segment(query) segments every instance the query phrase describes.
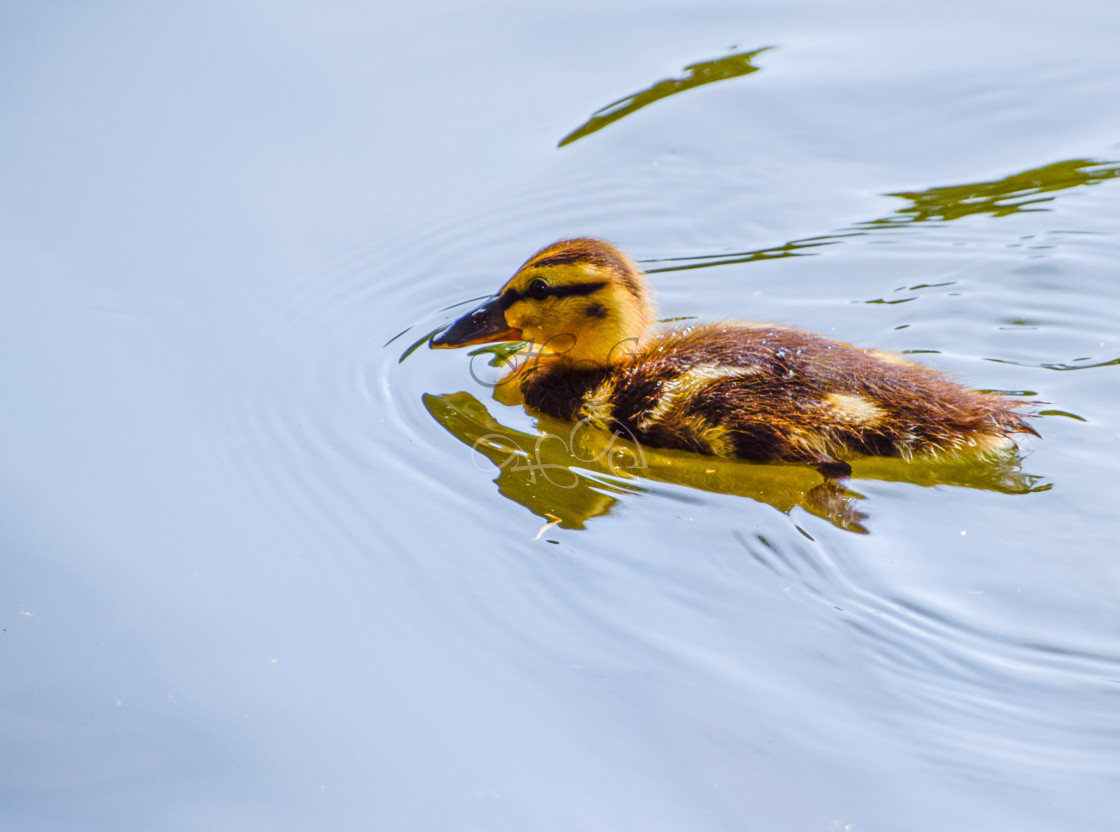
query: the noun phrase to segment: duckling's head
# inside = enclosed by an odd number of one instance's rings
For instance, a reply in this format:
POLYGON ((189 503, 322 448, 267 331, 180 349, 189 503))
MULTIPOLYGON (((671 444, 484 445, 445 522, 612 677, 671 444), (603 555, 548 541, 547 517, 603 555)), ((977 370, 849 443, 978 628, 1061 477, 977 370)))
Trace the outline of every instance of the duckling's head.
POLYGON ((529 341, 545 354, 564 360, 603 367, 631 355, 636 349, 653 316, 648 290, 640 269, 632 260, 608 242, 592 238, 578 238, 560 241, 542 249, 525 262, 495 296, 460 319, 430 343, 432 347, 453 347, 500 341, 529 341))

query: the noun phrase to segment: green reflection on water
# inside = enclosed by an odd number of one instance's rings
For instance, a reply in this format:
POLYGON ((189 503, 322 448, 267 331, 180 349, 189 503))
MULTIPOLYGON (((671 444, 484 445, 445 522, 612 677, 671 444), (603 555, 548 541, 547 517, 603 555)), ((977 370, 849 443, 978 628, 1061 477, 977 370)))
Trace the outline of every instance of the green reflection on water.
MULTIPOLYGON (((984 360, 992 362, 1059 371, 1071 371, 1091 369, 1098 369, 1113 366, 1120 366, 1120 358, 1105 360, 1093 363, 1031 362, 1016 361, 1008 359, 988 358, 984 360)), ((1090 359, 1080 359, 1080 361, 1087 361, 1090 359)))
POLYGON ((1054 196, 1040 196, 1046 193, 1095 184, 1120 176, 1120 163, 1078 159, 1059 162, 1008 176, 998 180, 968 184, 930 188, 924 191, 891 193, 885 195, 910 200, 912 204, 898 210, 891 217, 875 220, 867 224, 894 224, 933 221, 947 221, 978 214, 988 214, 999 217, 1026 211, 1044 210, 1038 204, 1054 200, 1054 196))
POLYGON ((817 252, 804 250, 839 244, 844 237, 861 236, 865 232, 850 232, 831 235, 795 240, 780 246, 762 249, 713 255, 705 255, 677 258, 665 258, 654 261, 647 260, 638 261, 644 265, 649 262, 668 263, 673 265, 661 267, 644 267, 644 271, 649 274, 663 272, 679 271, 716 266, 815 254, 817 252))
POLYGON ((595 132, 624 117, 661 99, 701 86, 728 79, 745 76, 760 70, 751 63, 755 57, 774 47, 765 47, 748 53, 735 53, 718 59, 692 64, 684 68, 688 74, 681 78, 663 80, 646 89, 620 99, 598 110, 581 126, 567 135, 557 145, 562 147, 595 132))
MULTIPOLYGON (((574 424, 542 416, 538 417, 539 434, 521 432, 500 424, 479 400, 465 392, 440 395, 425 394, 422 401, 433 418, 464 445, 499 468, 495 481, 501 494, 547 520, 572 529, 582 528, 589 519, 609 513, 621 495, 649 490, 656 483, 670 483, 706 491, 747 497, 786 512, 798 506, 849 531, 864 532, 863 496, 823 477, 808 466, 763 464, 709 457, 686 452, 645 447, 581 423, 574 424)), ((1052 487, 1019 469, 1020 458, 1016 456, 996 462, 936 462, 873 458, 853 461, 853 478, 905 482, 924 486, 953 485, 1019 495, 1052 487)))
POLYGON ((643 266, 648 263, 664 263, 669 265, 644 268, 647 273, 667 272, 815 254, 819 248, 837 244, 848 238, 859 237, 919 222, 943 222, 974 215, 1005 216, 1021 212, 1049 210, 1039 206, 1055 197, 1039 195, 1082 186, 1094 185, 1120 176, 1120 162, 1076 159, 1054 163, 1008 176, 998 180, 959 185, 931 187, 923 191, 891 193, 884 195, 908 200, 910 204, 897 210, 889 216, 862 222, 832 234, 798 239, 780 246, 746 251, 642 261, 643 266))

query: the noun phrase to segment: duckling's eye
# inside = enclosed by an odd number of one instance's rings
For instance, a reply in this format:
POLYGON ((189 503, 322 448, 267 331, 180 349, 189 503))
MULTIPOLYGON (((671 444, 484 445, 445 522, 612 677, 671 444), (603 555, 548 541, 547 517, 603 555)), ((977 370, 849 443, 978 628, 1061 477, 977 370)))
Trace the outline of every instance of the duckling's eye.
POLYGON ((549 285, 542 279, 538 278, 531 281, 526 290, 526 294, 529 298, 540 301, 548 297, 549 285))

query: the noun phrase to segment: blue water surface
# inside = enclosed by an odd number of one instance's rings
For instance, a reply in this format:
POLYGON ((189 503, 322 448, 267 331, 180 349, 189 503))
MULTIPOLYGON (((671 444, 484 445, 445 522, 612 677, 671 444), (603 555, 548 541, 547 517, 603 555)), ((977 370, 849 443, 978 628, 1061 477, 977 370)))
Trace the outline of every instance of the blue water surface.
POLYGON ((7 3, 0 13, 0 551, 0 827, 25 830, 907 830, 1113 830, 1120 815, 1120 525, 1113 488, 1120 447, 1120 5, 1102 0, 920 4, 793 2, 358 3, 353 0, 168 4, 7 3), (662 318, 776 320, 868 347, 906 352, 979 388, 1013 392, 1036 403, 1041 439, 1024 437, 1021 489, 855 476, 867 533, 859 535, 769 491, 752 496, 651 476, 622 481, 580 469, 570 492, 508 479, 468 441, 472 425, 537 438, 536 418, 491 400, 492 371, 465 352, 405 350, 496 287, 537 247, 579 233, 609 238, 649 266, 662 318), (572 522, 550 523, 551 499, 566 499, 572 522))

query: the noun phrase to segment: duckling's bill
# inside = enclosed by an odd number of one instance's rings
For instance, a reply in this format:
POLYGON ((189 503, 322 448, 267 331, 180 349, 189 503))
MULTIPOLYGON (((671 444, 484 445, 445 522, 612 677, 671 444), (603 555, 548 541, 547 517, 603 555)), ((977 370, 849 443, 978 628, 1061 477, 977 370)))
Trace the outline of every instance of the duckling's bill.
POLYGON ((500 296, 494 296, 456 321, 442 333, 430 341, 430 346, 434 348, 454 348, 476 344, 523 340, 520 331, 509 326, 505 318, 505 309, 500 296))

